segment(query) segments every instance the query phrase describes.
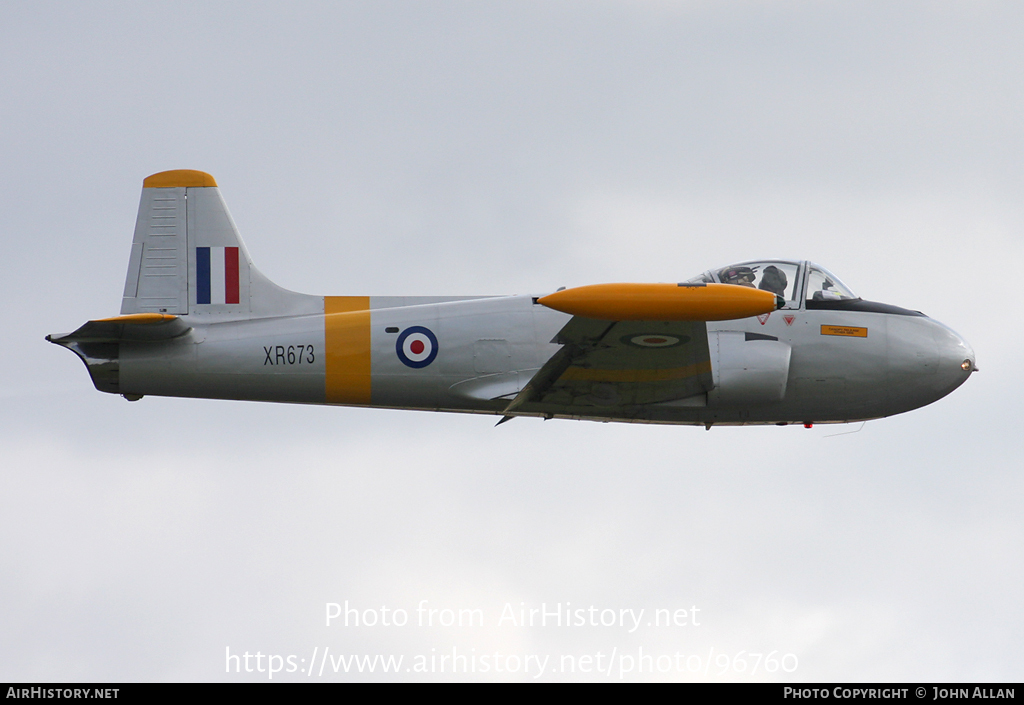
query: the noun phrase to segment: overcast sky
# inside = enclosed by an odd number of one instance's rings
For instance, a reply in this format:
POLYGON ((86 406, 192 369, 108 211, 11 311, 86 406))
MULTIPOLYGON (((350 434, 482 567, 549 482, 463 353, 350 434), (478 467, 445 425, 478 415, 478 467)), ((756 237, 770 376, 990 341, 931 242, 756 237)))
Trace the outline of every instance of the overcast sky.
POLYGON ((538 655, 551 657, 542 679, 618 680, 621 659, 606 674, 552 672, 562 656, 643 654, 699 657, 665 673, 621 674, 642 680, 1020 680, 1024 675, 1024 499, 1019 306, 1024 218, 1024 7, 1017 3, 617 2, 31 3, 0 1, 0 283, 5 321, 0 363, 0 681, 265 680, 269 673, 225 674, 225 651, 282 655, 304 670, 314 654, 405 656, 399 674, 278 673, 274 680, 535 679, 538 655), (560 286, 616 281, 677 281, 730 262, 766 257, 807 258, 829 267, 862 297, 921 310, 956 329, 974 346, 981 371, 944 400, 907 414, 858 426, 711 429, 520 419, 495 429, 492 417, 146 397, 135 404, 94 390, 80 361, 42 338, 118 312, 142 178, 175 167, 213 173, 258 268, 288 289, 335 295, 544 293, 560 286), (506 606, 540 608, 540 604, 644 612, 641 627, 522 627, 500 619, 506 606), (452 654, 517 656, 518 672, 407 673, 417 655, 452 654), (405 609, 407 627, 325 626, 325 604, 348 602, 360 609, 405 609), (484 627, 418 627, 415 609, 481 609, 484 627), (655 609, 688 610, 685 626, 646 626, 655 609), (791 670, 754 671, 752 654, 772 652, 791 670))

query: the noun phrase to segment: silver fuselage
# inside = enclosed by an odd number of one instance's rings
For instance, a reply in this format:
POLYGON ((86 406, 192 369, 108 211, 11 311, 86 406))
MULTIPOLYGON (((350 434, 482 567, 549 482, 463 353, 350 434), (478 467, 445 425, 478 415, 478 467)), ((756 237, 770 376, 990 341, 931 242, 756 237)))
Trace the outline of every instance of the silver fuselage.
MULTIPOLYGON (((191 321, 192 331, 170 342, 120 342, 118 391, 130 398, 149 395, 363 406, 405 409, 499 414, 560 346, 551 342, 571 317, 535 303, 535 297, 525 295, 437 301, 417 298, 369 297, 369 399, 335 402, 325 387, 325 315, 315 314, 217 322, 191 321), (428 327, 437 336, 437 358, 419 370, 403 364, 396 352, 397 333, 412 326, 428 327)), ((921 407, 946 395, 964 382, 974 368, 974 353, 968 344, 947 326, 915 312, 808 310, 803 304, 799 309, 775 311, 770 316, 706 323, 710 343, 734 332, 777 339, 777 344, 789 347, 788 368, 780 400, 732 392, 720 369, 714 369, 717 390, 667 402, 623 407, 593 405, 546 409, 535 416, 681 424, 740 424, 838 422, 879 418, 921 407), (864 335, 824 335, 822 329, 864 329, 864 335)), ((712 367, 720 364, 712 351, 712 367)))

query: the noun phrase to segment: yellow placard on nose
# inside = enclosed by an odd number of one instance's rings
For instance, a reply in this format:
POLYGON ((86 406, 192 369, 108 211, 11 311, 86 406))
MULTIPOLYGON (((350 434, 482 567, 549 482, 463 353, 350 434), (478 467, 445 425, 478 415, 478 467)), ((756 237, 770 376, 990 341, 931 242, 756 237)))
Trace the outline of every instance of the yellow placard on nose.
POLYGON ((371 397, 371 338, 369 297, 329 297, 324 297, 325 325, 325 399, 327 403, 362 405, 369 405, 371 397))
POLYGON ((858 327, 827 325, 821 325, 821 334, 826 335, 864 338, 868 337, 868 329, 865 327, 858 327))

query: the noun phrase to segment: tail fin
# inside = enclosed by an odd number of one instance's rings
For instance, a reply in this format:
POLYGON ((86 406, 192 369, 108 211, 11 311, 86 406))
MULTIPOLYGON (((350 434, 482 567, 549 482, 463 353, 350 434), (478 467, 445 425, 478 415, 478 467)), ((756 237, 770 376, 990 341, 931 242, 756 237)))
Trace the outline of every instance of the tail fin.
POLYGON ((282 289, 267 279, 254 267, 212 176, 201 171, 175 170, 151 175, 144 180, 120 314, 154 313, 224 318, 250 318, 323 312, 323 297, 306 295, 282 289))

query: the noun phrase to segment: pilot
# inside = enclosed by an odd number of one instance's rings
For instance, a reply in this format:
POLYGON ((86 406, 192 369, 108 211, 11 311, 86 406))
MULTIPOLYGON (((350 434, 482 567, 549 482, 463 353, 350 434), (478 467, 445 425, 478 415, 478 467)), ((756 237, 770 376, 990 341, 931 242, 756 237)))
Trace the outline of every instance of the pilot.
POLYGON ((769 265, 762 271, 762 278, 758 288, 764 290, 771 292, 779 296, 785 297, 788 280, 785 273, 777 267, 773 265, 769 265))
POLYGON ((723 269, 719 272, 719 276, 722 283, 751 287, 755 287, 753 283, 756 277, 755 269, 747 266, 736 266, 723 269))

